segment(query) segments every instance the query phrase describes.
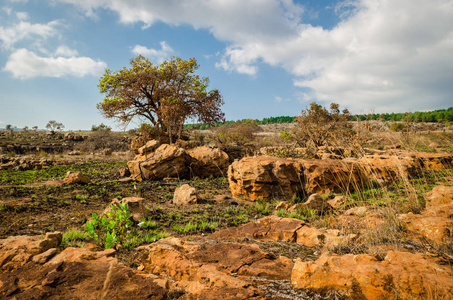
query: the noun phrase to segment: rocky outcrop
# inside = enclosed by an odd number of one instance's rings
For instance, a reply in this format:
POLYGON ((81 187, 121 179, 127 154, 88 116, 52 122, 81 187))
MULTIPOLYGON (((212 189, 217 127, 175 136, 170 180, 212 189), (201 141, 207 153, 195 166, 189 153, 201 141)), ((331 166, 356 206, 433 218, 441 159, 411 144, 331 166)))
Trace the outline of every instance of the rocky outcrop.
POLYGON ((189 165, 192 174, 197 174, 195 175, 201 177, 218 176, 226 176, 229 163, 229 158, 227 154, 223 151, 217 148, 213 148, 205 146, 201 146, 203 147, 198 147, 186 150, 187 154, 191 157, 191 161, 189 165))
POLYGON ((297 260, 292 272, 292 280, 293 287, 298 288, 318 290, 327 289, 334 289, 342 295, 352 299, 429 299, 453 297, 453 273, 451 267, 438 259, 425 254, 412 254, 407 252, 389 251, 384 260, 380 261, 377 257, 370 255, 357 255, 349 254, 341 256, 325 253, 315 262, 297 260))
POLYGON ((148 246, 140 247, 139 250, 142 254, 142 263, 144 271, 170 278, 174 283, 174 287, 187 291, 197 299, 264 299, 264 292, 252 286, 249 276, 259 276, 264 279, 275 280, 286 280, 290 278, 294 262, 285 257, 273 258, 261 250, 258 245, 248 245, 236 243, 205 244, 201 245, 176 238, 167 238, 148 246))
POLYGON ((399 215, 399 218, 407 229, 416 239, 418 234, 423 238, 436 243, 453 243, 453 201, 448 204, 438 205, 428 207, 419 214, 408 213, 408 214, 399 215))
POLYGON ((446 204, 453 202, 453 187, 451 186, 437 186, 427 194, 426 199, 426 205, 427 207, 439 205, 446 204))
POLYGON ((268 156, 261 156, 259 157, 247 157, 233 163, 228 170, 228 176, 230 188, 233 196, 254 200, 275 197, 290 197, 295 193, 302 192, 304 180, 303 165, 296 160, 280 158, 268 156))
POLYGON ((141 154, 136 156, 134 160, 128 162, 128 167, 131 173, 131 177, 138 180, 157 180, 167 178, 183 178, 188 177, 188 175, 201 177, 218 176, 224 176, 228 163, 228 156, 222 151, 216 148, 200 147, 186 150, 174 144, 162 144, 157 149, 153 150, 160 142, 152 140, 138 150, 141 154))
POLYGON ((88 244, 82 248, 74 248, 70 247, 61 252, 59 248, 61 241, 61 233, 46 234, 45 240, 39 237, 19 236, 12 237, 5 240, 0 240, 0 299, 7 299, 125 299, 166 299, 167 290, 160 280, 155 280, 147 274, 141 274, 126 266, 113 257, 115 253, 113 249, 103 250, 92 244, 88 244))

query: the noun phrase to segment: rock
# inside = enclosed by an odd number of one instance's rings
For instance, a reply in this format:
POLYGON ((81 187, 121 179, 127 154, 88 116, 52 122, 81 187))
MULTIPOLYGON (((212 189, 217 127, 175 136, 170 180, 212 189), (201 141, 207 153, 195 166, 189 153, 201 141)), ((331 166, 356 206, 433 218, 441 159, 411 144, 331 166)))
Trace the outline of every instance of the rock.
POLYGON ((346 200, 345 196, 339 195, 340 196, 335 196, 333 199, 327 200, 327 203, 333 208, 338 208, 342 206, 346 201, 346 200))
POLYGON ((254 223, 252 222, 236 227, 232 227, 215 232, 210 236, 214 239, 240 239, 249 238, 262 241, 280 241, 295 242, 297 237, 296 231, 303 226, 305 222, 297 219, 289 218, 282 218, 275 216, 269 216, 258 220, 254 223))
POLYGON ((228 178, 231 191, 234 197, 245 198, 254 201, 258 199, 264 199, 272 197, 292 197, 293 194, 303 190, 303 166, 295 160, 266 156, 259 157, 247 157, 235 162, 231 164, 228 170, 228 178))
POLYGON ((313 194, 311 195, 310 195, 307 201, 303 203, 301 203, 303 208, 311 209, 316 211, 320 215, 332 208, 330 206, 325 199, 318 194, 313 194))
POLYGON ((390 145, 386 145, 384 146, 384 150, 388 150, 399 149, 401 148, 401 144, 394 144, 390 145))
POLYGON ((275 208, 277 210, 283 209, 286 210, 290 208, 291 206, 292 205, 287 202, 283 201, 282 201, 280 202, 279 202, 275 208))
POLYGON ((453 201, 453 186, 437 186, 427 194, 426 199, 426 205, 427 207, 445 204, 447 204, 453 201))
POLYGON ((193 159, 189 166, 192 174, 199 177, 203 178, 213 176, 226 176, 229 163, 229 158, 227 154, 223 151, 217 148, 213 148, 205 146, 203 146, 190 149, 186 150, 187 154, 193 159))
POLYGON ((153 152, 155 150, 160 146, 160 142, 157 140, 150 140, 143 146, 139 148, 138 149, 138 154, 142 155, 146 155, 153 152))
POLYGON ((66 176, 63 180, 64 183, 69 184, 76 184, 74 183, 80 184, 84 184, 88 183, 88 179, 80 172, 77 172, 71 173, 69 170, 66 176))
POLYGON ((417 153, 413 156, 415 156, 422 168, 429 169, 436 169, 438 170, 452 168, 453 166, 453 154, 451 153, 417 153))
POLYGON ((355 162, 358 168, 360 168, 369 181, 373 180, 377 181, 382 180, 385 182, 394 182, 403 178, 414 177, 422 173, 422 169, 420 163, 416 158, 407 156, 373 155, 366 155, 355 162))
POLYGON ((345 297, 353 299, 391 299, 395 298, 404 299, 423 299, 435 295, 440 298, 448 298, 453 297, 453 273, 450 266, 441 264, 438 259, 422 254, 413 254, 405 252, 389 251, 383 261, 378 260, 375 256, 362 254, 358 255, 349 254, 340 256, 325 253, 315 262, 297 260, 293 269, 291 281, 294 288, 317 290, 333 289, 345 297))
POLYGON ((73 156, 77 156, 81 155, 81 152, 77 150, 74 150, 70 152, 69 151, 68 155, 73 156))
POLYGON ((39 264, 43 264, 45 263, 59 252, 57 248, 52 248, 40 254, 34 256, 32 260, 34 262, 39 264))
POLYGON ((127 166, 125 167, 120 169, 118 172, 119 177, 129 177, 131 174, 128 167, 127 166))
POLYGON ((183 178, 187 170, 186 167, 186 161, 187 155, 185 150, 174 145, 163 144, 155 150, 156 151, 147 157, 143 156, 136 156, 134 161, 129 161, 127 164, 131 173, 131 177, 137 180, 157 180, 169 177, 172 178, 183 178))
POLYGON ((127 204, 128 208, 128 209, 131 213, 131 216, 132 220, 136 222, 140 222, 143 217, 146 217, 146 213, 147 211, 145 206, 144 205, 144 198, 136 197, 128 197, 121 199, 119 202, 117 199, 113 199, 110 205, 104 210, 103 215, 107 215, 111 210, 111 204, 115 205, 119 203, 127 204))
POLYGON ((364 217, 368 210, 368 208, 364 206, 357 206, 359 207, 355 207, 351 208, 344 212, 344 215, 355 216, 364 217))
POLYGON ((343 235, 339 230, 333 229, 318 228, 314 228, 307 226, 303 226, 296 232, 297 236, 296 242, 304 245, 308 247, 323 246, 329 250, 339 246, 346 245, 350 242, 357 238, 357 234, 351 234, 343 235))
POLYGON ((102 150, 102 155, 107 156, 108 156, 112 155, 113 151, 111 148, 106 148, 102 150))
POLYGON ((398 216, 408 231, 418 234, 427 239, 436 243, 453 243, 453 220, 451 217, 453 214, 453 204, 451 201, 449 204, 437 205, 428 207, 420 214, 415 214, 411 213, 400 215, 398 216))
POLYGON ((192 204, 196 203, 198 198, 197 196, 197 192, 195 188, 191 187, 187 184, 182 185, 182 186, 175 189, 173 200, 173 204, 178 205, 185 205, 192 204))

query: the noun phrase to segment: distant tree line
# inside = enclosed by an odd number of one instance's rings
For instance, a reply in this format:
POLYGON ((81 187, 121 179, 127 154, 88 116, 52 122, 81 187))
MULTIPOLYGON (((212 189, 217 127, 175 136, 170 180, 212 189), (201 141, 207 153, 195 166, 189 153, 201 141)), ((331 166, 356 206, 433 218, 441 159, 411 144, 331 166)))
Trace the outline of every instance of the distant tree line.
MULTIPOLYGON (((351 115, 349 120, 354 121, 358 119, 363 121, 368 120, 397 121, 422 122, 436 122, 453 121, 453 107, 449 108, 425 112, 403 113, 384 113, 378 114, 374 113, 366 114, 351 115)), ((283 116, 275 117, 264 118, 261 120, 256 119, 254 120, 257 125, 285 123, 292 123, 297 117, 283 116)), ((219 126, 224 124, 229 125, 239 122, 245 122, 249 119, 244 119, 236 121, 226 121, 223 123, 215 123, 212 125, 199 123, 197 124, 186 124, 185 129, 193 129, 204 130, 219 126)))
POLYGON ((449 108, 425 112, 403 113, 396 113, 368 114, 356 115, 352 116, 352 120, 358 120, 356 119, 365 120, 371 120, 394 121, 398 121, 421 122, 434 122, 453 121, 453 107, 449 108))

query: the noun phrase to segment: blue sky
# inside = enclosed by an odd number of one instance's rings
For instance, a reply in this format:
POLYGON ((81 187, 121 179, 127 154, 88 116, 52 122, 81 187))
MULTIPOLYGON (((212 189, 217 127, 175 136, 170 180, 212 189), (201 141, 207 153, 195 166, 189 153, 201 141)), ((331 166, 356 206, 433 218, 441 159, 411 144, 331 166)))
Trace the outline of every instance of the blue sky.
POLYGON ((453 105, 453 0, 345 0, 339 1, 317 0, 308 1, 278 0, 29 0, 1 0, 0 5, 0 127, 11 124, 21 128, 25 126, 44 128, 49 119, 61 122, 69 129, 90 129, 91 125, 103 123, 115 126, 113 120, 104 119, 95 107, 103 98, 97 87, 99 78, 106 68, 116 70, 129 65, 129 60, 141 53, 156 64, 174 55, 186 59, 195 57, 200 65, 199 74, 211 78, 210 88, 219 89, 224 98, 223 110, 229 120, 287 115, 297 115, 313 101, 326 105, 335 102, 355 113, 382 112, 400 112, 446 108, 453 105))

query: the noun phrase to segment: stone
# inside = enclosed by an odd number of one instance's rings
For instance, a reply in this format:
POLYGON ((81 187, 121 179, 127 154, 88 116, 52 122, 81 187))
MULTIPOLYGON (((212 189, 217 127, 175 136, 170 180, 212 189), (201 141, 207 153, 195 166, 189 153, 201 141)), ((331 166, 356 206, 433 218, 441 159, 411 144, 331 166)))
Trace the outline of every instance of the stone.
POLYGON ((119 177, 129 177, 131 174, 128 167, 123 167, 125 168, 121 168, 118 172, 119 177))
POLYGON ((88 179, 80 172, 77 172, 71 173, 69 170, 66 176, 63 180, 63 183, 68 184, 76 184, 74 183, 80 184, 84 184, 88 183, 88 179))
POLYGON ((359 255, 347 254, 341 256, 325 252, 316 262, 297 260, 292 271, 291 281, 294 288, 301 289, 320 290, 333 289, 345 297, 353 299, 391 299, 395 298, 404 299, 423 299, 431 297, 448 298, 453 297, 453 272, 448 264, 443 264, 440 260, 430 256, 418 253, 414 254, 406 252, 389 251, 382 262, 376 256, 363 254, 359 255))
POLYGON ((40 254, 36 255, 32 258, 32 261, 39 264, 43 264, 45 263, 59 252, 57 248, 52 248, 40 254))
POLYGON ((183 205, 194 204, 198 201, 197 192, 195 188, 188 185, 189 184, 185 184, 175 189, 174 195, 172 203, 176 205, 183 205))
POLYGON ((275 208, 277 210, 283 209, 286 210, 290 208, 291 206, 292 205, 287 202, 283 201, 282 201, 280 202, 279 202, 275 208))
POLYGON ((68 155, 73 156, 77 156, 81 155, 81 152, 77 150, 74 150, 70 152, 69 151, 68 155))
POLYGON ((453 215, 453 203, 451 202, 448 204, 439 205, 427 207, 421 214, 415 214, 411 213, 399 215, 398 217, 409 232, 417 233, 424 238, 437 244, 442 243, 453 243, 453 220, 451 216, 453 215))
POLYGON ((323 213, 331 208, 330 206, 325 199, 318 194, 314 194, 310 195, 306 202, 303 203, 303 207, 305 208, 314 210, 318 212, 318 214, 323 214, 323 213))
POLYGON ((426 200, 426 205, 427 207, 445 204, 447 204, 453 201, 453 186, 436 186, 436 187, 431 190, 431 191, 427 193, 426 200))
POLYGON ((131 173, 132 178, 140 181, 143 180, 158 180, 169 177, 172 178, 179 178, 183 177, 187 171, 186 164, 187 155, 184 149, 173 145, 164 144, 159 147, 153 153, 148 156, 136 156, 134 160, 127 163, 127 165, 131 173))
MULTIPOLYGON (((144 198, 138 197, 127 197, 125 198, 124 198, 119 201, 117 199, 113 199, 111 203, 112 204, 114 205, 120 203, 127 204, 128 208, 131 213, 131 219, 136 222, 140 222, 142 218, 146 217, 146 212, 147 212, 146 208, 144 204, 144 198)), ((111 210, 111 205, 110 205, 104 210, 103 215, 107 215, 111 210)))
POLYGON ((234 197, 243 198, 253 201, 260 199, 264 199, 274 197, 285 197, 290 198, 294 194, 303 190, 303 166, 295 160, 266 156, 259 157, 247 157, 235 162, 229 166, 228 173, 229 186, 234 197))
POLYGON ((278 241, 295 242, 297 237, 296 231, 303 226, 305 222, 297 219, 289 218, 283 218, 276 216, 269 216, 259 220, 236 227, 231 227, 214 232, 210 237, 214 239, 240 239, 249 238, 262 241, 278 241))
POLYGON ((138 154, 141 155, 146 155, 153 152, 160 146, 160 142, 157 140, 150 140, 143 146, 139 148, 138 149, 138 154))
POLYGON ((354 216, 358 216, 361 217, 365 216, 368 210, 368 208, 364 206, 357 206, 359 207, 355 207, 351 208, 344 212, 344 215, 354 216))
POLYGON ((346 201, 346 197, 341 195, 337 195, 339 196, 335 196, 333 199, 327 200, 327 203, 333 208, 340 208, 346 201))
POLYGON ((213 176, 219 177, 220 176, 226 176, 229 163, 229 158, 227 154, 223 151, 219 149, 205 146, 200 146, 202 147, 198 147, 186 150, 187 153, 192 159, 189 165, 190 170, 193 175, 203 178, 213 176))
POLYGON ((107 156, 108 156, 112 155, 113 151, 111 148, 106 148, 102 150, 102 155, 107 156))

